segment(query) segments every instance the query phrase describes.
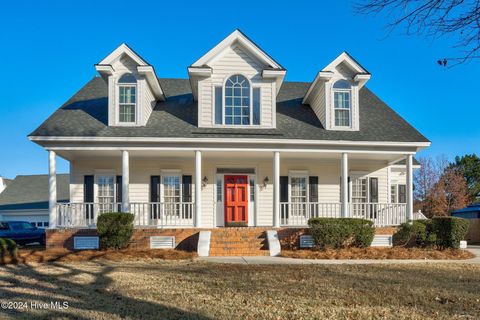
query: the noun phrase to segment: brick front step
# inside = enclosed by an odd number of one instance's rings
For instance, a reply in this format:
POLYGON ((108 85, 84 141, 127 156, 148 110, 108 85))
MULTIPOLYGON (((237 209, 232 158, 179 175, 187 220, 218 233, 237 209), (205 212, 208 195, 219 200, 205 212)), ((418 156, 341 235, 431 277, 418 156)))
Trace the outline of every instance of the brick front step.
POLYGON ((209 256, 265 256, 269 254, 266 237, 266 232, 267 228, 223 228, 221 229, 213 229, 211 235, 209 256))

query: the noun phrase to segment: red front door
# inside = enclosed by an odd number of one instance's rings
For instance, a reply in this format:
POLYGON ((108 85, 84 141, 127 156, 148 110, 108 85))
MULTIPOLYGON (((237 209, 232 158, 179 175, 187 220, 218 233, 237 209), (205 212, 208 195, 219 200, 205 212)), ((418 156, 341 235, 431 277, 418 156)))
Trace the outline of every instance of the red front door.
POLYGON ((248 177, 244 175, 227 175, 224 177, 225 205, 224 211, 225 215, 225 224, 242 224, 247 225, 248 221, 248 177))

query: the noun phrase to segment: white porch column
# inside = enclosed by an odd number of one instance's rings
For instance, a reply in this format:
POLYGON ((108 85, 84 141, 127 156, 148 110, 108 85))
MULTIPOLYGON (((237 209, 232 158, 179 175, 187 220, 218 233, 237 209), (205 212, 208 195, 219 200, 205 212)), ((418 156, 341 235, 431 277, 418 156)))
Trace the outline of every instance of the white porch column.
POLYGON ((56 154, 54 151, 48 150, 49 176, 49 229, 53 229, 57 227, 57 207, 56 209, 57 201, 56 175, 56 154))
POLYGON ((413 221, 413 170, 412 165, 413 167, 413 155, 409 154, 406 159, 406 182, 407 186, 406 187, 407 191, 406 198, 406 215, 407 221, 413 221))
POLYGON ((195 152, 195 208, 195 227, 201 227, 201 192, 202 178, 202 174, 201 163, 202 165, 201 151, 197 150, 195 152))
POLYGON ((273 223, 274 227, 280 227, 280 152, 276 151, 274 152, 273 175, 273 187, 274 191, 273 198, 273 223))
POLYGON ((341 217, 349 217, 348 192, 348 154, 346 153, 342 153, 341 158, 341 217))
POLYGON ((123 150, 122 153, 122 212, 129 212, 129 202, 130 204, 129 197, 129 154, 127 150, 123 150))

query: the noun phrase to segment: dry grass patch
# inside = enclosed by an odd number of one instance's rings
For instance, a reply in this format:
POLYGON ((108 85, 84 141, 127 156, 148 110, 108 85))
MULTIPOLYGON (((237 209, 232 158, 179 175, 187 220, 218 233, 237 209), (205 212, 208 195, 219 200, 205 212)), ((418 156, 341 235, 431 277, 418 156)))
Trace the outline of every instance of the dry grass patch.
POLYGON ((0 268, 0 295, 2 302, 31 301, 46 303, 53 301, 67 301, 70 308, 62 310, 0 310, 1 319, 163 319, 400 319, 480 319, 480 266, 469 264, 352 265, 228 265, 186 261, 165 261, 161 260, 120 262, 101 260, 95 262, 6 265, 0 268))
POLYGON ((284 250, 281 252, 281 256, 290 258, 311 259, 403 259, 415 259, 456 260, 469 259, 474 257, 474 254, 466 250, 454 249, 449 249, 441 250, 425 248, 405 248, 401 247, 385 248, 378 248, 371 247, 367 248, 356 248, 336 249, 314 250, 284 250))
POLYGON ((13 261, 10 257, 6 257, 0 262, 4 264, 13 263, 30 263, 53 262, 70 262, 83 261, 100 260, 98 259, 117 261, 142 260, 156 259, 177 260, 192 259, 197 256, 196 253, 182 251, 173 249, 169 250, 165 249, 160 250, 148 250, 128 249, 114 250, 87 250, 71 251, 64 249, 53 249, 49 250, 39 249, 20 249, 18 252, 17 259, 13 261))

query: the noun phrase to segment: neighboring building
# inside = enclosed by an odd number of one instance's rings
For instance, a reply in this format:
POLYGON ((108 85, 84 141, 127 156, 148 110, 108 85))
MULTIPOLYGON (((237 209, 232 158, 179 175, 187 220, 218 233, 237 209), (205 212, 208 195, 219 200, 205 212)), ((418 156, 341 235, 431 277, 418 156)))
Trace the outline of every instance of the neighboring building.
POLYGON ((5 189, 7 186, 11 181, 10 179, 7 179, 1 176, 0 177, 0 193, 2 193, 5 189))
MULTIPOLYGON (((10 183, 3 193, 0 194, 0 221, 27 221, 39 227, 48 227, 49 223, 49 211, 48 200, 49 198, 48 175, 19 175, 10 183)), ((56 177, 58 198, 60 202, 69 202, 69 174, 58 174, 56 177)))
POLYGON ((188 68, 189 79, 158 78, 154 68, 124 43, 95 66, 101 77, 95 77, 28 136, 30 140, 49 150, 50 172, 53 183, 55 176, 55 159, 57 155, 70 162, 70 204, 56 204, 59 195, 50 194, 50 227, 93 227, 99 213, 120 210, 134 212, 136 227, 184 228, 213 228, 228 226, 253 226, 271 228, 306 226, 308 218, 321 216, 340 217, 362 217, 373 220, 377 226, 397 225, 413 218, 413 156, 431 143, 365 86, 372 75, 345 51, 317 73, 312 82, 284 82, 286 69, 237 29, 188 68))
POLYGON ((452 216, 461 218, 470 219, 480 219, 480 202, 476 202, 476 203, 471 204, 466 207, 462 209, 456 210, 451 213, 452 216))

